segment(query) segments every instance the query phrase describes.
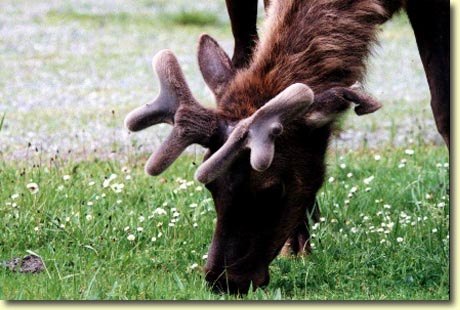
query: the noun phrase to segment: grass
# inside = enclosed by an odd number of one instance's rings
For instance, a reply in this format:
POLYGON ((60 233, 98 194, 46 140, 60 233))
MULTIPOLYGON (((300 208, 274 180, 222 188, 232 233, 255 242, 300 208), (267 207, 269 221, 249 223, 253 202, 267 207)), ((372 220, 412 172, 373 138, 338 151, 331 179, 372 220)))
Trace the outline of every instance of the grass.
MULTIPOLYGON (((142 165, 145 159, 130 159, 123 165, 118 161, 89 160, 77 163, 66 163, 57 157, 45 162, 31 160, 27 163, 0 163, 0 226, 0 260, 26 255, 30 251, 41 255, 48 269, 40 274, 17 274, 0 269, 0 299, 13 300, 99 299, 110 300, 195 300, 236 299, 231 296, 213 294, 207 290, 201 270, 212 235, 215 216, 212 200, 206 190, 191 179, 196 167, 195 158, 183 157, 161 177, 153 178, 145 176, 142 165), (26 187, 31 182, 38 184, 39 191, 33 194, 26 187)), ((241 299, 253 300, 449 300, 449 168, 446 147, 412 146, 412 150, 387 148, 376 151, 362 150, 342 154, 330 153, 328 159, 329 175, 318 196, 322 214, 321 222, 313 229, 314 253, 307 257, 279 257, 270 265, 271 281, 268 287, 250 293, 241 299)))

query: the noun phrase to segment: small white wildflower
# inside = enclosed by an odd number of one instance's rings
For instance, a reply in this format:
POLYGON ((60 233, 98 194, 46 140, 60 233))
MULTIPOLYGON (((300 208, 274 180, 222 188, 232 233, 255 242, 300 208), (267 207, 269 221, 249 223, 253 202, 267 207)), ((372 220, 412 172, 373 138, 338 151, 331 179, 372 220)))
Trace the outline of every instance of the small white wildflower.
POLYGON ((94 218, 93 217, 91 214, 87 214, 86 216, 86 220, 89 221, 90 221, 94 218))
POLYGON ((352 174, 351 172, 347 174, 347 177, 350 178, 353 176, 353 172, 352 174))
POLYGON ((401 237, 397 237, 396 241, 399 243, 401 243, 405 240, 401 237))
POLYGON ((338 222, 337 219, 331 219, 331 221, 329 222, 333 223, 337 223, 338 222))
POLYGON ((167 214, 166 210, 165 210, 162 208, 156 208, 153 212, 154 215, 165 215, 167 214))
POLYGON ((103 187, 106 188, 109 186, 110 186, 111 181, 113 181, 116 177, 117 179, 117 175, 115 174, 111 174, 108 178, 103 181, 103 187))
POLYGON ((342 169, 345 169, 346 168, 346 164, 344 163, 342 163, 338 166, 342 169))
POLYGON ((132 241, 134 241, 136 237, 135 236, 134 234, 130 234, 127 236, 127 240, 132 241))
POLYGON ((387 209, 391 209, 391 205, 387 204, 385 204, 384 203, 383 208, 387 209))
POLYGON ((315 223, 314 225, 313 223, 312 229, 314 230, 319 229, 317 228, 321 225, 319 223, 315 223))
POLYGON ((406 165, 402 163, 398 165, 398 168, 404 168, 405 166, 406 165))
POLYGON ((124 229, 125 233, 126 232, 130 229, 130 226, 126 226, 124 229))
POLYGON ((143 227, 137 227, 137 231, 140 232, 142 232, 144 230, 143 227))
POLYGON ((128 181, 132 179, 132 176, 130 175, 126 175, 125 178, 125 180, 129 180, 128 181))
POLYGON ((34 231, 38 232, 39 231, 39 227, 37 225, 35 228, 34 226, 34 231))
POLYGON ((410 149, 406 149, 405 152, 405 154, 409 155, 413 155, 415 153, 414 150, 410 149))
POLYGON ((88 184, 88 186, 94 186, 96 182, 94 181, 90 181, 88 184))
POLYGON ((158 227, 162 227, 163 226, 163 222, 159 222, 156 226, 158 227))
POLYGON ((174 217, 179 217, 180 215, 180 213, 176 211, 171 215, 174 217))
POLYGON ((206 260, 208 258, 208 254, 204 254, 202 257, 202 259, 206 260))
POLYGON ((168 224, 169 227, 174 227, 175 225, 175 224, 171 222, 171 223, 168 224))
POLYGON ((433 228, 432 231, 432 233, 434 233, 438 232, 437 228, 433 228))
POLYGON ((320 217, 320 222, 325 222, 326 220, 326 218, 324 217, 320 217))
POLYGON ((123 183, 113 183, 115 184, 111 185, 111 189, 116 193, 121 193, 123 191, 124 185, 123 183))
POLYGON ((122 169, 121 169, 123 173, 129 173, 132 171, 127 167, 122 167, 122 169))
POLYGON ((371 191, 372 188, 370 187, 366 187, 365 190, 365 192, 367 192, 371 191))
POLYGON ((199 226, 198 225, 195 221, 195 223, 193 223, 193 227, 195 228, 199 226))
POLYGON ((429 200, 433 198, 432 194, 428 193, 425 195, 425 199, 429 200))
POLYGON ((95 204, 91 201, 88 201, 87 204, 88 206, 92 206, 95 204))
POLYGON ((352 227, 350 231, 353 233, 356 233, 360 230, 356 227, 352 227))
POLYGON ((28 190, 29 190, 31 194, 35 194, 39 192, 39 187, 37 183, 32 182, 32 183, 27 184, 26 186, 28 190))
POLYGON ((62 177, 64 181, 67 181, 71 179, 71 176, 69 175, 65 175, 62 177))
POLYGON ((12 196, 11 194, 11 199, 15 200, 15 199, 19 198, 19 194, 13 194, 12 196))
POLYGON ((195 191, 200 192, 204 189, 203 188, 202 186, 197 186, 195 189, 195 191))
POLYGON ((119 198, 116 202, 117 204, 121 204, 122 202, 121 198, 120 200, 119 198))
POLYGON ((380 239, 380 244, 387 242, 386 241, 386 239, 382 239, 381 241, 380 239))
POLYGON ((140 217, 139 215, 138 221, 140 222, 144 222, 145 221, 145 217, 141 215, 140 217))
POLYGON ((449 162, 448 164, 447 162, 443 164, 444 169, 445 168, 449 168, 449 162))
POLYGON ((106 196, 105 192, 104 194, 103 192, 101 195, 102 198, 105 198, 106 196))
POLYGON ((446 204, 444 203, 446 202, 440 202, 442 203, 438 203, 437 206, 439 208, 444 208, 446 204))
POLYGON ((197 263, 193 263, 189 268, 192 270, 196 269, 199 265, 197 263))
POLYGON ((378 154, 377 153, 374 157, 374 158, 376 161, 380 161, 381 160, 381 156, 378 154))
POLYGON ((358 189, 358 187, 357 186, 354 186, 350 189, 350 193, 355 193, 358 189))
POLYGON ((371 176, 369 177, 364 179, 363 182, 367 185, 368 185, 373 181, 374 177, 375 176, 371 176))
POLYGON ((161 238, 163 235, 162 231, 161 233, 160 231, 157 236, 157 238, 161 238))
POLYGON ((151 240, 151 242, 154 242, 158 239, 156 237, 152 237, 151 240))
POLYGON ((64 224, 60 224, 60 226, 58 226, 62 229, 65 229, 65 225, 64 224))
POLYGON ((193 203, 188 206, 191 208, 196 208, 198 205, 199 204, 193 203))
POLYGON ((347 205, 350 203, 350 200, 346 199, 348 200, 344 200, 344 204, 347 205))
POLYGON ((335 178, 331 176, 328 180, 329 183, 331 183, 335 181, 335 178))

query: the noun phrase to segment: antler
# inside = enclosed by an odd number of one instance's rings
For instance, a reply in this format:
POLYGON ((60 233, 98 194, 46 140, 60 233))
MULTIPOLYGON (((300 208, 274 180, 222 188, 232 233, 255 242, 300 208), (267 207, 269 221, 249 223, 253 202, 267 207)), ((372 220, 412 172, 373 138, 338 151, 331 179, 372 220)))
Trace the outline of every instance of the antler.
POLYGON ((138 108, 129 113, 125 119, 125 127, 131 131, 138 131, 159 123, 167 123, 174 126, 170 134, 157 151, 152 154, 146 163, 145 170, 149 175, 157 175, 161 173, 190 145, 196 143, 207 146, 218 128, 218 117, 214 112, 203 107, 194 99, 186 82, 184 76, 177 60, 173 53, 168 50, 162 50, 154 56, 152 63, 153 67, 160 81, 160 93, 154 101, 138 108))
POLYGON ((228 168, 233 161, 243 150, 248 149, 251 151, 250 158, 251 166, 258 171, 264 171, 271 165, 274 155, 274 144, 276 137, 282 133, 283 127, 296 118, 303 116, 313 101, 314 96, 312 90, 304 84, 297 83, 290 86, 268 102, 250 117, 240 121, 228 138, 224 145, 201 165, 196 172, 195 177, 198 181, 206 184, 212 181, 228 168))

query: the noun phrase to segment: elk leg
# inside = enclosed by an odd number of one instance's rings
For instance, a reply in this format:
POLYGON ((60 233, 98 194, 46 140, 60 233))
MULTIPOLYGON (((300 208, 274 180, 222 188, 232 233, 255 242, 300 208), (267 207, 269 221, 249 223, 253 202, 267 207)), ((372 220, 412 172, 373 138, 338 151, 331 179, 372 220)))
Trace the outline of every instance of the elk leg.
POLYGON ((258 0, 226 0, 227 9, 230 17, 232 32, 235 40, 234 53, 232 58, 232 62, 236 69, 242 68, 248 65, 252 55, 254 47, 258 39, 256 23, 257 23, 257 12, 258 0))
POLYGON ((438 131, 442 136, 448 148, 450 148, 450 6, 448 1, 424 1, 408 0, 406 10, 413 29, 429 86, 431 97, 431 105, 438 131))
POLYGON ((315 223, 319 221, 320 214, 317 201, 315 201, 313 207, 309 210, 306 218, 296 227, 291 235, 286 242, 281 251, 281 255, 288 256, 292 254, 296 255, 303 254, 307 255, 311 253, 310 235, 309 228, 311 222, 315 223))

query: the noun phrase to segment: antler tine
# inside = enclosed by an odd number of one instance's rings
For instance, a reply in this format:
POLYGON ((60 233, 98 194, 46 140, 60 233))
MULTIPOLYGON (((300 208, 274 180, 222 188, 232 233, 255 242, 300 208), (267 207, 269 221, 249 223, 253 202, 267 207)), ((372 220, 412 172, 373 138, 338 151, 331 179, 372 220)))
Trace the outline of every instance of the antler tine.
POLYGON ((160 93, 153 102, 140 107, 129 113, 125 119, 125 126, 131 131, 138 131, 159 123, 167 123, 174 126, 171 133, 146 163, 145 170, 149 175, 157 175, 164 171, 188 146, 194 143, 198 143, 205 146, 208 143, 218 126, 218 119, 215 113, 201 106, 193 97, 177 60, 173 53, 168 50, 161 50, 153 59, 152 64, 160 82, 160 93))
POLYGON ((200 166, 196 172, 195 177, 198 181, 206 184, 212 181, 227 169, 240 152, 249 148, 251 152, 250 157, 251 166, 258 171, 263 171, 269 168, 272 162, 274 155, 274 144, 276 137, 281 134, 285 125, 304 114, 313 101, 314 96, 312 91, 306 84, 296 83, 287 88, 267 103, 251 116, 239 122, 223 146, 200 166))
POLYGON ((138 131, 159 123, 165 123, 174 124, 174 115, 178 108, 180 103, 194 103, 195 101, 188 87, 181 69, 174 54, 169 50, 162 50, 155 55, 152 61, 152 66, 158 77, 160 84, 160 93, 152 102, 138 108, 128 114, 125 119, 125 127, 131 131, 138 131))

